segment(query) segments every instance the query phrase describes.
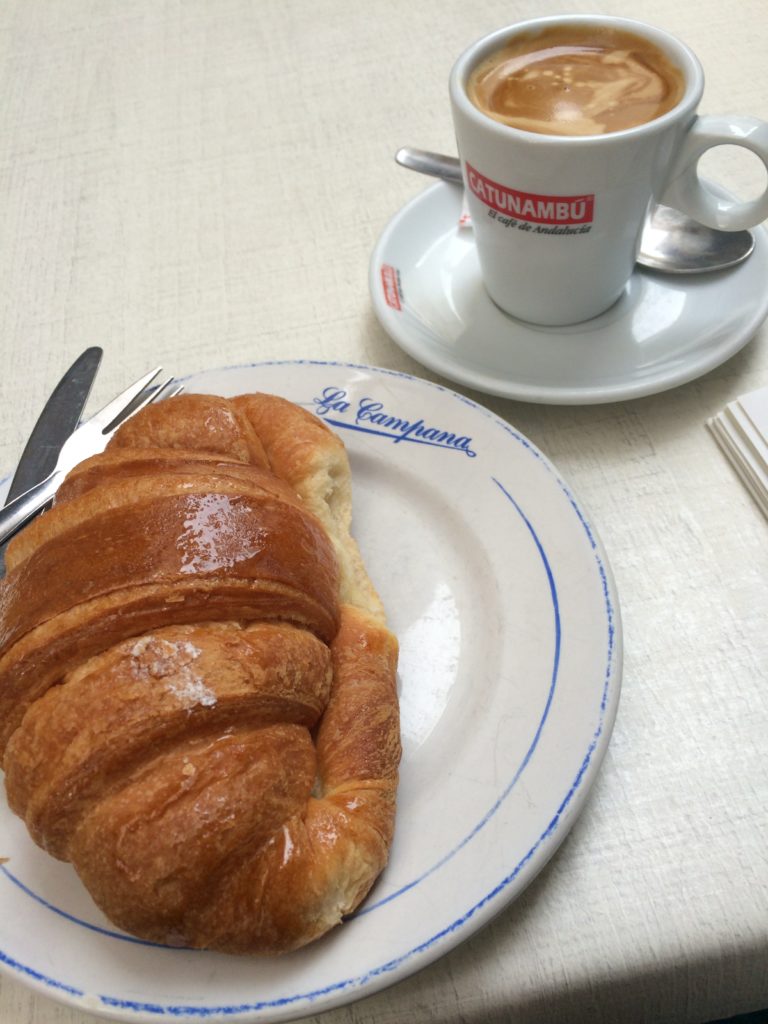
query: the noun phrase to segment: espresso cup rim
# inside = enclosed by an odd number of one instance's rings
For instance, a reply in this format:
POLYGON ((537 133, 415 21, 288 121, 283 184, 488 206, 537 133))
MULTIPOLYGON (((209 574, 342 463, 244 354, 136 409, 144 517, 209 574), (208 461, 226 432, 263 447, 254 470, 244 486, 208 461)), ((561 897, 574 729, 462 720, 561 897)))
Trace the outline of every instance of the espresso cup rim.
POLYGON ((695 54, 681 39, 664 29, 638 19, 598 14, 567 14, 536 17, 513 23, 484 35, 465 49, 455 62, 448 77, 451 100, 463 114, 492 132, 511 138, 570 146, 581 145, 605 145, 616 139, 652 133, 662 130, 688 113, 694 112, 703 94, 704 76, 702 65, 695 54), (685 78, 685 91, 676 105, 664 114, 642 124, 612 132, 588 135, 568 135, 534 132, 512 126, 493 118, 479 110, 469 98, 466 88, 470 73, 482 59, 509 39, 522 32, 557 24, 564 25, 607 25, 640 35, 659 46, 677 63, 685 78))

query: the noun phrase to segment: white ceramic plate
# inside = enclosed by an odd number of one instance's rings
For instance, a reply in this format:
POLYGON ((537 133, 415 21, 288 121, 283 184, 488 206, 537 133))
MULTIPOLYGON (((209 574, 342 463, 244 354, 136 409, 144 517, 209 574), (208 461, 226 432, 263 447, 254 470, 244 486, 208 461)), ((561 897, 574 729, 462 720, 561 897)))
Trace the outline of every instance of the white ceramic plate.
POLYGON ((537 327, 506 315, 492 301, 483 286, 471 227, 459 227, 463 192, 458 186, 440 182, 417 195, 388 222, 373 251, 370 267, 370 289, 374 310, 384 329, 403 350, 424 365, 450 379, 483 392, 525 401, 558 404, 590 404, 632 399, 673 388, 698 377, 726 361, 749 342, 768 313, 768 236, 763 228, 755 228, 756 249, 746 262, 727 271, 687 276, 675 276, 637 269, 614 307, 586 323, 557 328, 537 327))
POLYGON ((96 909, 69 866, 51 859, 31 843, 21 822, 3 806, 0 881, 0 959, 5 970, 46 995, 99 1014, 135 1021, 284 1021, 345 1004, 400 980, 452 949, 512 902, 555 852, 579 813, 605 753, 616 712, 622 668, 618 602, 606 556, 583 507, 546 458, 514 428, 464 397, 430 383, 386 370, 339 364, 300 362, 256 365, 201 374, 188 380, 187 389, 225 395, 262 390, 281 394, 318 413, 342 435, 350 452, 354 478, 357 537, 401 644, 399 675, 404 749, 396 836, 389 865, 361 911, 317 944, 275 961, 152 946, 117 931, 96 909))

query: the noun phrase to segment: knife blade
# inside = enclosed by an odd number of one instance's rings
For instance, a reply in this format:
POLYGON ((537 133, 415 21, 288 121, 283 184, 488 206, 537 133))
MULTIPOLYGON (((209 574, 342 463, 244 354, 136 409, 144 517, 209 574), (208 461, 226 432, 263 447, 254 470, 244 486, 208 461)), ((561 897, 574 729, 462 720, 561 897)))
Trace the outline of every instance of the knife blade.
MULTIPOLYGON (((62 446, 77 426, 91 390, 103 353, 101 347, 90 347, 81 354, 63 376, 48 399, 31 433, 20 458, 5 499, 5 505, 48 476, 55 466, 62 446)), ((5 575, 5 543, 0 548, 0 579, 5 575)))
POLYGON ((11 482, 5 501, 7 503, 47 477, 55 466, 61 447, 77 426, 86 403, 103 354, 100 347, 91 347, 84 351, 62 377, 46 403, 28 439, 11 482))

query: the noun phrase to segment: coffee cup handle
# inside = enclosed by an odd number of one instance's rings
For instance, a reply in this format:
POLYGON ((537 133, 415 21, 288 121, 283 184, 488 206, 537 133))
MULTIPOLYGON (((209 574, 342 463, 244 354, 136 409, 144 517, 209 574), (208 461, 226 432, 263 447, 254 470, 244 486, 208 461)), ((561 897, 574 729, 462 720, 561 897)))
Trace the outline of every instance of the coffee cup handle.
POLYGON ((768 123, 746 116, 722 116, 702 115, 695 119, 684 138, 681 149, 673 164, 671 174, 661 198, 662 202, 691 216, 710 227, 731 231, 753 227, 768 217, 768 186, 756 199, 744 201, 721 198, 703 183, 697 173, 697 161, 710 148, 722 145, 737 145, 752 151, 760 158, 768 171, 768 123))

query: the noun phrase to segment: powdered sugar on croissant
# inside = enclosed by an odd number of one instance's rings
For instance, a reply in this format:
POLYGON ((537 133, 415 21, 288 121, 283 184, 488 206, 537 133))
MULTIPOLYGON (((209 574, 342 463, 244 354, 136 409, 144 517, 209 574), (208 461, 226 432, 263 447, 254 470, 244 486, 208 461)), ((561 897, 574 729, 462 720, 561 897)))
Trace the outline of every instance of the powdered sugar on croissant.
POLYGON ((188 394, 148 407, 122 427, 105 453, 80 464, 63 485, 53 509, 30 524, 7 548, 7 576, 0 586, 0 733, 9 804, 25 821, 34 840, 54 856, 71 862, 95 900, 115 924, 144 938, 232 952, 279 952, 299 947, 325 933, 361 902, 386 863, 393 830, 400 745, 395 677, 398 649, 350 532, 352 483, 343 443, 320 420, 283 399, 261 394, 227 399, 188 394))

